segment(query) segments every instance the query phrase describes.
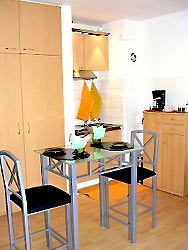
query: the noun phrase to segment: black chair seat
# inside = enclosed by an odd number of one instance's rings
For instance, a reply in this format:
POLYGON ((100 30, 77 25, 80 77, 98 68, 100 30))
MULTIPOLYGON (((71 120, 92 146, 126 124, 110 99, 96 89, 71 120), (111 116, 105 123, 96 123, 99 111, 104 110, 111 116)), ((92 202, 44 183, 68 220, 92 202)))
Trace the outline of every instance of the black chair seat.
MULTIPOLYGON (((110 173, 101 174, 109 178, 129 184, 131 184, 131 168, 124 168, 126 169, 121 169, 117 171, 109 172, 110 173)), ((141 167, 137 167, 137 181, 138 183, 142 183, 143 180, 151 177, 157 174, 152 170, 145 168, 141 167)))
MULTIPOLYGON (((28 214, 36 213, 37 212, 56 207, 70 203, 71 203, 71 196, 64 191, 58 188, 51 185, 47 185, 45 186, 39 186, 26 189, 25 188, 28 210, 28 214)), ((11 200, 16 204, 22 209, 23 209, 22 202, 15 194, 11 194, 11 200)), ((18 194, 20 193, 19 191, 18 194)))

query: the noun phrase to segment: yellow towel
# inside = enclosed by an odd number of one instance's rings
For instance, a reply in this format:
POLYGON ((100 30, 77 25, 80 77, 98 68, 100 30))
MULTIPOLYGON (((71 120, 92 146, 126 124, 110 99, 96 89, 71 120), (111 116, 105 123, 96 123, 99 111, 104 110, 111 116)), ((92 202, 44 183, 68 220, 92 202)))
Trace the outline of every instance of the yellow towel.
POLYGON ((100 110, 102 105, 102 101, 99 93, 94 83, 92 81, 91 90, 91 94, 94 102, 91 114, 91 120, 94 120, 96 118, 98 119, 100 116, 100 110))
POLYGON ((93 105, 93 100, 90 90, 89 90, 87 85, 84 81, 84 87, 83 85, 81 100, 77 115, 77 119, 79 119, 85 121, 89 120, 93 105))

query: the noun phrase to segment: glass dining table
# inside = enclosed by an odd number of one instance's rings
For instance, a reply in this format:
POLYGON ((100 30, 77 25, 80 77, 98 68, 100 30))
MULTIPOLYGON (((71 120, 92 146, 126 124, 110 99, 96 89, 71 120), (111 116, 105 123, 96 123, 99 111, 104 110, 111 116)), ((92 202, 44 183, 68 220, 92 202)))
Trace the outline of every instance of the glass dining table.
POLYGON ((79 176, 77 175, 77 171, 81 163, 88 163, 88 171, 84 178, 89 178, 95 176, 99 176, 100 182, 100 224, 102 227, 106 227, 105 214, 104 215, 105 208, 105 196, 103 178, 100 178, 101 173, 117 170, 124 167, 132 167, 131 176, 131 196, 129 200, 130 212, 129 218, 130 218, 128 230, 129 238, 131 243, 136 243, 136 210, 137 196, 136 192, 137 178, 137 171, 136 162, 137 156, 142 150, 142 148, 138 146, 135 146, 128 149, 122 150, 110 150, 102 148, 91 147, 87 148, 87 154, 82 158, 77 157, 74 153, 74 150, 70 148, 58 147, 35 150, 40 156, 41 166, 42 182, 43 186, 48 184, 48 172, 51 172, 64 178, 68 181, 68 191, 71 196, 71 222, 74 229, 72 233, 73 241, 73 250, 79 250, 79 240, 78 233, 79 235, 78 214, 78 198, 77 187, 79 176), (62 154, 58 153, 62 150, 62 154))

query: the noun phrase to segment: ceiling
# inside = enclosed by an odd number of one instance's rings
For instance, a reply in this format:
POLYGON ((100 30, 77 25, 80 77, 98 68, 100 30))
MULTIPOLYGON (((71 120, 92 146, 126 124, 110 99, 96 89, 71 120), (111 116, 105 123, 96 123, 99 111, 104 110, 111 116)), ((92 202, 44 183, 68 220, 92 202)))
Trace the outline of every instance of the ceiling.
MULTIPOLYGON (((72 14, 74 22, 97 26, 98 25, 114 21, 120 19, 128 19, 138 21, 144 20, 164 15, 181 11, 188 10, 188 0, 117 0, 58 0, 38 0, 36 1, 40 2, 58 5, 70 5, 72 10, 72 14)), ((36 0, 30 0, 35 2, 36 0)))

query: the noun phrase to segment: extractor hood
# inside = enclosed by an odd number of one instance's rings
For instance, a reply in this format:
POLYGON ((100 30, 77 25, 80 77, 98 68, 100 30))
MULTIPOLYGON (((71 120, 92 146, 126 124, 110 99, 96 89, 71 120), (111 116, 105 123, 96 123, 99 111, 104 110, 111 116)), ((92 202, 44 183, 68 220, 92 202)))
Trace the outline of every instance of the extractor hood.
POLYGON ((74 80, 81 80, 81 79, 85 80, 89 80, 96 79, 97 78, 95 74, 90 70, 73 70, 73 76, 74 80))

